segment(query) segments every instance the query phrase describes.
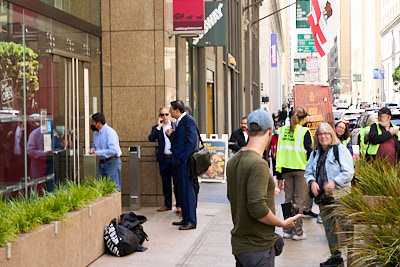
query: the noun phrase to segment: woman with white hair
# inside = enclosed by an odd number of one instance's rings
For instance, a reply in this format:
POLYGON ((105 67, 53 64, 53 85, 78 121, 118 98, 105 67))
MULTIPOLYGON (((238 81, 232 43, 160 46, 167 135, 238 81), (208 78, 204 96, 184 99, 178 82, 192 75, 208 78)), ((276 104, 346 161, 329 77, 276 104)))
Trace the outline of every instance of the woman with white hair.
POLYGON ((320 266, 340 266, 343 262, 340 250, 337 249, 338 239, 336 223, 338 223, 336 216, 332 216, 334 209, 331 205, 340 194, 345 192, 343 188, 349 188, 354 174, 354 169, 352 157, 348 149, 341 143, 332 127, 327 123, 323 121, 318 127, 314 136, 314 141, 313 146, 314 152, 312 152, 306 166, 305 174, 305 178, 312 195, 315 199, 315 203, 319 205, 321 215, 331 254, 331 256, 327 261, 320 264, 320 266))

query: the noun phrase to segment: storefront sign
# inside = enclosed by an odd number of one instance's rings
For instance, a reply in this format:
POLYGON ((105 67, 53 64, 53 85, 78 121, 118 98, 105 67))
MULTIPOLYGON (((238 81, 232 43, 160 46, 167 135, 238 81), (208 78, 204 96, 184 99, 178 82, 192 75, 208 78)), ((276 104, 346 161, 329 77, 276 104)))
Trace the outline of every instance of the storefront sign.
POLYGON ((1 81, 1 98, 2 104, 6 104, 12 102, 13 102, 13 92, 12 79, 8 78, 1 81))
POLYGON ((216 46, 226 46, 226 37, 225 39, 226 31, 226 22, 225 1, 216 1, 214 2, 205 2, 205 15, 206 19, 204 21, 204 34, 200 34, 199 38, 194 38, 189 41, 191 45, 195 47, 216 46))
POLYGON ((210 138, 202 138, 205 147, 209 150, 211 158, 211 165, 208 170, 208 171, 198 177, 200 181, 222 182, 226 182, 226 165, 228 157, 228 135, 225 134, 221 139, 217 139, 218 135, 211 135, 210 138))
POLYGON ((173 34, 199 34, 204 32, 204 0, 173 0, 173 34))
POLYGON ((277 34, 271 34, 271 67, 277 67, 277 34))
POLYGON ((307 16, 310 12, 310 1, 308 0, 302 0, 296 4, 296 28, 309 28, 310 26, 308 21, 307 16))

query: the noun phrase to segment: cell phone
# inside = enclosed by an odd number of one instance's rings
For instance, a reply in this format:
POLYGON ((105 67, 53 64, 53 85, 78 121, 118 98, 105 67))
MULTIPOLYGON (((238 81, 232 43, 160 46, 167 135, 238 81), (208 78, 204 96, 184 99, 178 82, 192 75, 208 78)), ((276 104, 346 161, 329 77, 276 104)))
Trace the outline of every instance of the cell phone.
POLYGON ((281 204, 283 215, 284 219, 295 216, 298 212, 291 202, 287 203, 285 203, 281 204))

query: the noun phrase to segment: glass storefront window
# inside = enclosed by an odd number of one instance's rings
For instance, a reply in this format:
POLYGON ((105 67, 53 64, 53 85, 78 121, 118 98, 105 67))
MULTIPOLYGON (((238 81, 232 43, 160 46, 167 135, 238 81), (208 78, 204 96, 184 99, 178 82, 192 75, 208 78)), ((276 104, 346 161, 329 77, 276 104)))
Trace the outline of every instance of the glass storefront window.
POLYGON ((39 0, 56 8, 68 13, 97 26, 100 26, 100 0, 81 0, 77 1, 71 0, 39 0))
POLYGON ((83 174, 80 166, 83 161, 84 150, 87 149, 90 123, 88 111, 94 110, 93 103, 97 103, 95 109, 100 110, 101 97, 100 56, 100 38, 99 38, 2 0, 0 11, 0 71, 1 91, 0 114, 0 193, 6 196, 25 193, 29 190, 51 191, 57 183, 68 179, 78 182, 83 174))

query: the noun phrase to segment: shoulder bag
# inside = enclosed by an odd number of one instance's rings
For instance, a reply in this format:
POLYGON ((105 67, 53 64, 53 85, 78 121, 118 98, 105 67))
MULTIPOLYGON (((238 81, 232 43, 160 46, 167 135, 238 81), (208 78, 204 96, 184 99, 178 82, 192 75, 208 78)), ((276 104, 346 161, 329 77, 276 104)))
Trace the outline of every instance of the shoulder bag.
MULTIPOLYGON (((197 125, 196 128, 200 142, 201 142, 201 147, 199 148, 189 156, 188 160, 187 165, 188 176, 192 178, 197 177, 202 174, 206 172, 211 165, 210 156, 210 154, 207 148, 205 147, 201 137, 198 130, 197 125)), ((186 128, 186 123, 185 125, 186 119, 186 115, 184 118, 183 124, 185 128, 186 128)), ((186 129, 185 130, 185 142, 186 140, 186 129)))

